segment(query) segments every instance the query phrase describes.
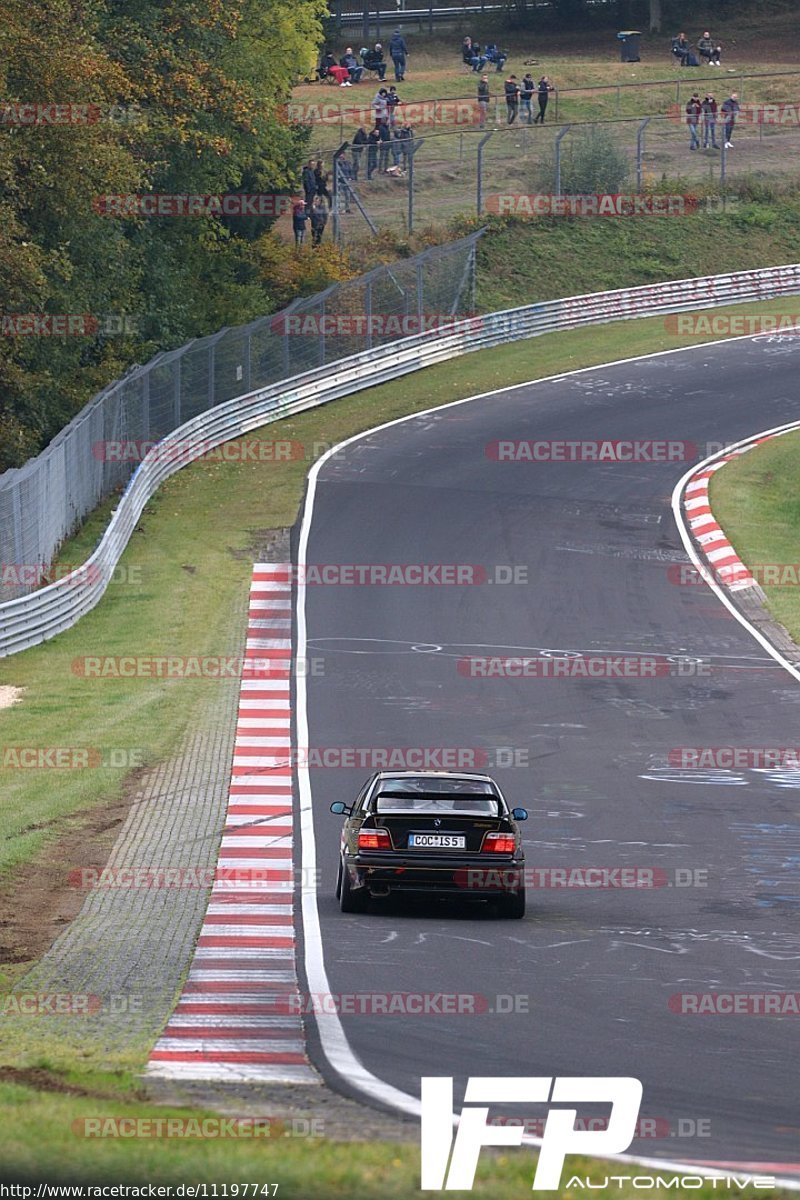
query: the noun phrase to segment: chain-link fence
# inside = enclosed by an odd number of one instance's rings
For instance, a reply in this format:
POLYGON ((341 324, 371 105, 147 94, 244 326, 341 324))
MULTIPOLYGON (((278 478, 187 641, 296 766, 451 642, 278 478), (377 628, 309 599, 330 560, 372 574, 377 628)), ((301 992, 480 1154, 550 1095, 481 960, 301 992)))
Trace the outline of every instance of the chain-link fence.
POLYGON ((335 229, 342 241, 359 239, 366 227, 406 232, 462 214, 496 213, 525 216, 545 215, 553 209, 553 198, 563 194, 662 193, 677 197, 670 212, 679 212, 678 197, 686 199, 682 211, 691 212, 695 195, 726 197, 742 179, 785 181, 797 177, 800 146, 800 105, 759 107, 743 105, 726 137, 725 91, 717 96, 716 119, 701 115, 695 128, 699 145, 695 150, 683 105, 664 116, 588 123, 555 124, 548 113, 544 124, 529 123, 526 112, 518 112, 512 124, 500 123, 411 138, 397 163, 391 153, 387 165, 396 169, 359 170, 357 180, 352 180, 352 146, 348 145, 335 161, 346 164, 347 186, 339 186, 335 229))
POLYGON ((61 543, 99 502, 127 481, 151 445, 192 418, 224 402, 304 372, 473 312, 477 233, 459 241, 429 249, 412 258, 376 268, 368 274, 294 303, 279 313, 196 340, 176 350, 159 354, 144 366, 137 367, 95 397, 41 454, 21 467, 0 474, 0 603, 28 593, 46 579, 47 571, 61 543))

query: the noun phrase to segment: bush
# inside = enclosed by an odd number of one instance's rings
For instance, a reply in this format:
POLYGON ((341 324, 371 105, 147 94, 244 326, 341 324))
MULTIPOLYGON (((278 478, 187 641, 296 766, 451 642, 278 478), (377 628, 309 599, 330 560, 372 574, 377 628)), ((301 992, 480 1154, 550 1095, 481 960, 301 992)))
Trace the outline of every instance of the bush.
MULTIPOLYGON (((629 163, 626 155, 617 145, 610 131, 605 126, 593 125, 572 134, 568 134, 561 142, 561 192, 567 194, 617 193, 623 190, 629 174, 629 163)), ((545 193, 554 189, 556 177, 555 148, 540 162, 536 185, 545 193)))

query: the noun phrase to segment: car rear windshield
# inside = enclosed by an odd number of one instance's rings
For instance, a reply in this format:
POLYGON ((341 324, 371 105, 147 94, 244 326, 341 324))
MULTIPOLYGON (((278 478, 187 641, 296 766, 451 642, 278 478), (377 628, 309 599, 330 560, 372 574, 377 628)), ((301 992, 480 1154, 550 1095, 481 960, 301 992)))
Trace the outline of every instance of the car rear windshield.
POLYGON ((500 815, 500 801, 494 794, 482 795, 455 793, 446 794, 438 793, 421 794, 417 792, 407 793, 393 791, 389 793, 380 792, 375 798, 373 806, 376 812, 384 814, 399 814, 406 813, 415 814, 478 816, 496 817, 500 815))

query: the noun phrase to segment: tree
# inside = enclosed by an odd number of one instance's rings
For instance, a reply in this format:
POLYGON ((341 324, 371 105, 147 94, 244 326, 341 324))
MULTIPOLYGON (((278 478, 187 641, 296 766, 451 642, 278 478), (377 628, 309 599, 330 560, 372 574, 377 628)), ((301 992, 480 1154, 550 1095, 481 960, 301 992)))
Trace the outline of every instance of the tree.
POLYGON ((649 31, 652 33, 661 33, 662 29, 662 23, 661 0, 649 0, 649 31))

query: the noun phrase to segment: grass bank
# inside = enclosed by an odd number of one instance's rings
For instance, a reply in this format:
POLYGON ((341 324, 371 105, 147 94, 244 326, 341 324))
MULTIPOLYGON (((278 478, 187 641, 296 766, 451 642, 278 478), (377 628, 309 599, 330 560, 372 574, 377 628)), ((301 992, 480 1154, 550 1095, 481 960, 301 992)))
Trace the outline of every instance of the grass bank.
POLYGON ((791 433, 766 443, 729 463, 712 477, 710 494, 715 514, 742 560, 753 569, 766 594, 769 607, 776 619, 785 626, 795 642, 800 642, 800 590, 798 580, 800 553, 800 433, 791 433), (766 582, 777 566, 780 585, 766 582), (758 568, 770 567, 766 573, 758 568))
MULTIPOLYGON (((1 1180, 22 1183, 50 1182, 87 1184, 168 1185, 207 1183, 248 1184, 248 1190, 226 1195, 275 1196, 280 1200, 400 1200, 419 1196, 419 1152, 416 1144, 371 1142, 337 1143, 321 1137, 291 1136, 291 1122, 270 1121, 271 1137, 153 1136, 157 1121, 174 1118, 194 1121, 194 1127, 213 1115, 199 1110, 157 1108, 115 1091, 88 1096, 45 1093, 20 1084, 0 1081, 0 1099, 5 1117, 0 1135, 1 1180), (126 1130, 125 1136, 86 1136, 87 1130, 107 1133, 115 1128, 126 1130)), ((530 1194, 535 1155, 520 1148, 503 1154, 485 1153, 479 1163, 474 1192, 451 1192, 454 1197, 482 1196, 483 1200, 508 1200, 530 1194)), ((548 1194, 560 1200, 584 1194, 567 1186, 570 1178, 588 1179, 600 1190, 607 1175, 652 1175, 651 1169, 622 1164, 609 1164, 576 1157, 569 1159, 562 1175, 562 1188, 548 1194)), ((617 1200, 665 1195, 664 1189, 611 1184, 617 1200)), ((690 1191, 697 1200, 733 1195, 733 1191, 708 1184, 690 1191)), ((779 1190, 758 1193, 774 1200, 788 1200, 790 1193, 779 1190)), ((672 1187, 669 1195, 687 1194, 672 1187)))

